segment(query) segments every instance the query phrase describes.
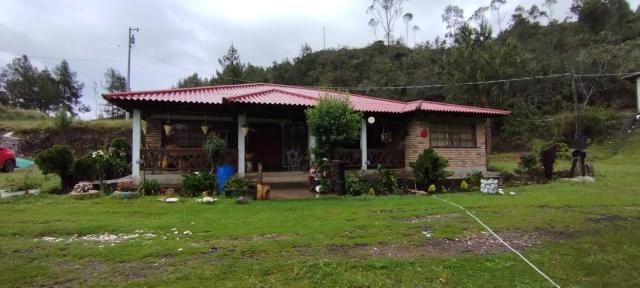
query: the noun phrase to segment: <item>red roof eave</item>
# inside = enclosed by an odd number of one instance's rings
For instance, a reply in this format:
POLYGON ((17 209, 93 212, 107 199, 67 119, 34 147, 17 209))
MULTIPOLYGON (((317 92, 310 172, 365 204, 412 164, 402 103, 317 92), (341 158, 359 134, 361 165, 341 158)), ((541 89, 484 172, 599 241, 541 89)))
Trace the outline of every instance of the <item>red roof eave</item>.
POLYGON ((240 103, 274 105, 313 106, 324 93, 349 96, 354 109, 364 112, 397 113, 404 113, 418 111, 424 111, 450 113, 458 113, 499 116, 509 115, 511 111, 493 109, 422 100, 407 102, 354 94, 303 87, 260 83, 253 83, 249 84, 225 85, 201 87, 114 93, 103 94, 103 99, 110 100, 152 102, 170 102, 211 104, 240 103))

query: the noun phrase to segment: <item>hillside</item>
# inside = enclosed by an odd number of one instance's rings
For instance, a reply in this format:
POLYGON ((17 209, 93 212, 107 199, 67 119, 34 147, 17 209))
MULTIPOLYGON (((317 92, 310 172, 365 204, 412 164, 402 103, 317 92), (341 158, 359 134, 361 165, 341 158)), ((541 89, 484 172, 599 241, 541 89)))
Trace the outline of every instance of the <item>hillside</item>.
POLYGON ((47 148, 57 144, 70 146, 77 156, 90 151, 101 149, 114 138, 121 137, 129 140, 131 137, 131 122, 126 120, 93 120, 89 121, 79 120, 75 120, 70 127, 63 129, 57 128, 55 124, 55 119, 43 113, 31 110, 17 109, 10 108, 0 105, 0 135, 10 132, 14 132, 14 136, 21 139, 20 149, 19 154, 28 157, 33 157, 39 152, 47 148))
POLYGON ((399 39, 388 45, 381 41, 376 41, 363 48, 342 47, 313 51, 309 45, 302 45, 299 56, 262 67, 240 62, 242 52, 231 46, 227 54, 219 58, 224 69, 209 78, 202 78, 196 73, 177 82, 177 87, 185 87, 250 82, 257 82, 326 87, 394 99, 412 100, 421 99, 451 102, 510 110, 512 115, 493 122, 493 135, 507 147, 521 147, 536 139, 552 140, 554 136, 549 134, 549 118, 555 115, 574 112, 574 95, 583 106, 615 110, 629 108, 636 104, 634 85, 618 76, 640 70, 640 10, 634 11, 625 0, 597 1, 574 1, 568 18, 562 21, 548 19, 543 8, 534 5, 529 8, 521 6, 505 18, 509 24, 500 32, 478 18, 467 18, 463 15, 448 24, 450 31, 444 36, 409 47, 399 39), (574 80, 577 88, 574 93, 571 86, 574 80))

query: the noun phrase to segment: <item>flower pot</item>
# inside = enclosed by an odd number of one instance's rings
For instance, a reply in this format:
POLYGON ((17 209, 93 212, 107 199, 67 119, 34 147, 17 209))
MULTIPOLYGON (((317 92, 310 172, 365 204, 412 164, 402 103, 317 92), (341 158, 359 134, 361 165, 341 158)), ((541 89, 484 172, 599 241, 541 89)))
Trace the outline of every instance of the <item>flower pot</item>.
POLYGON ((172 188, 166 188, 164 191, 164 198, 171 198, 175 197, 175 190, 172 188))
POLYGON ((248 133, 250 129, 249 127, 241 127, 241 131, 243 135, 243 136, 247 136, 248 133))
POLYGON ((165 132, 165 136, 166 135, 168 136, 172 134, 173 126, 169 124, 167 124, 163 125, 163 127, 165 132))

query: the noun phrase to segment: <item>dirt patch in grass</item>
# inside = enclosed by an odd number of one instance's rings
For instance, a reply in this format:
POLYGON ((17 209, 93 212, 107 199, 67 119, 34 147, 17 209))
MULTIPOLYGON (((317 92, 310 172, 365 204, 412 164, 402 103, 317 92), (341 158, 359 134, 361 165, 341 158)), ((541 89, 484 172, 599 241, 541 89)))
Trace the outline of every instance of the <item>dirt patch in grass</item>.
POLYGON ((394 208, 392 209, 387 209, 375 210, 371 210, 370 212, 375 214, 388 213, 392 213, 407 212, 403 209, 401 208, 394 208))
POLYGON ((172 258, 162 257, 152 261, 141 261, 121 263, 112 263, 96 260, 84 262, 78 262, 66 260, 62 260, 56 261, 56 267, 68 267, 72 269, 65 275, 66 277, 50 283, 43 283, 41 287, 72 287, 102 285, 109 284, 116 285, 133 281, 162 278, 163 273, 162 266, 172 261, 172 258))
MULTIPOLYGON (((333 256, 362 257, 384 257, 403 258, 421 256, 455 256, 467 254, 476 255, 483 255, 510 251, 494 237, 489 232, 482 232, 477 234, 471 234, 459 239, 451 239, 433 238, 425 240, 424 244, 418 245, 384 244, 372 245, 357 245, 353 246, 335 245, 326 247, 326 254, 333 256)), ((508 231, 502 231, 497 234, 514 248, 520 250, 535 246, 545 241, 560 241, 569 239, 575 237, 575 233, 571 232, 557 231, 538 231, 530 232, 508 231)))
POLYGON ((633 219, 629 218, 619 215, 599 215, 599 216, 588 218, 588 220, 593 222, 600 223, 606 223, 624 221, 629 221, 633 219))
POLYGON ((423 216, 419 216, 407 218, 391 218, 390 220, 394 221, 398 221, 412 223, 428 222, 442 220, 452 219, 459 218, 463 217, 463 214, 459 213, 453 213, 451 214, 440 214, 423 216))
POLYGON ((264 240, 278 240, 290 238, 284 235, 276 234, 267 234, 263 235, 258 235, 248 238, 251 240, 259 241, 264 240))

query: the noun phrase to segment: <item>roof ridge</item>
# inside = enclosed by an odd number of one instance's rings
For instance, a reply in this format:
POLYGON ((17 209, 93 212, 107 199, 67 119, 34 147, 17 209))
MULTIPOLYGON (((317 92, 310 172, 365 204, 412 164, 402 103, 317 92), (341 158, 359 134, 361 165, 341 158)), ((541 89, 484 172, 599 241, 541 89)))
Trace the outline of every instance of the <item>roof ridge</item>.
POLYGON ((408 102, 410 103, 418 101, 421 101, 421 105, 423 103, 437 104, 446 106, 459 107, 469 108, 485 110, 489 111, 506 112, 506 110, 495 109, 482 107, 466 105, 458 104, 443 102, 424 100, 415 100, 417 101, 408 102))
POLYGON ((244 83, 240 84, 231 84, 217 85, 213 85, 194 87, 176 88, 158 89, 142 90, 130 91, 107 93, 102 94, 103 97, 108 96, 122 96, 135 94, 152 93, 175 92, 193 91, 204 90, 214 90, 233 87, 237 87, 256 86, 264 85, 264 83, 244 83))
POLYGON ((299 86, 283 84, 265 83, 258 83, 261 84, 270 85, 274 86, 291 88, 296 89, 302 89, 313 90, 321 92, 344 94, 348 96, 355 96, 370 99, 393 102, 400 104, 405 104, 409 102, 398 100, 385 98, 381 97, 377 97, 359 94, 348 92, 344 92, 336 90, 330 90, 329 87, 325 88, 321 87, 305 86, 299 86))
POLYGON ((293 92, 275 88, 265 90, 248 94, 238 95, 234 96, 224 97, 224 101, 233 101, 237 99, 243 99, 252 97, 257 95, 269 93, 278 92, 291 95, 297 97, 313 100, 317 100, 319 99, 313 97, 293 92))

